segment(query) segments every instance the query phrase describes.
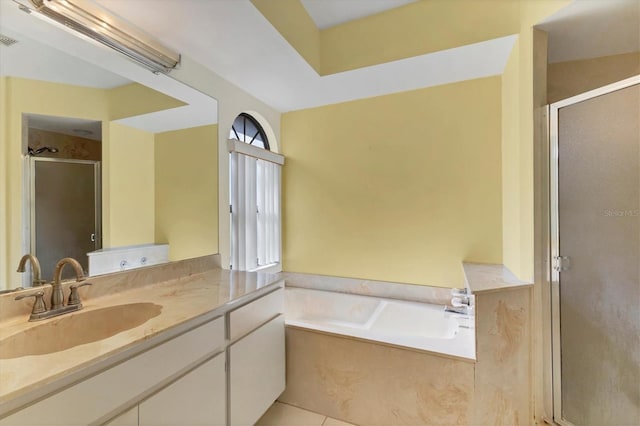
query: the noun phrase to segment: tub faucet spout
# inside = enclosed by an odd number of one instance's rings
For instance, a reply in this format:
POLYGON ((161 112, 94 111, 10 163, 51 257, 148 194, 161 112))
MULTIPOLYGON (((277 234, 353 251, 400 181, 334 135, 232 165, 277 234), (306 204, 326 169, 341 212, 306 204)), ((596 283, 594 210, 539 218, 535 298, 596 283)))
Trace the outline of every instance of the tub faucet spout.
POLYGON ((454 295, 451 299, 450 304, 445 307, 445 311, 448 312, 461 314, 468 315, 472 315, 473 311, 474 303, 474 296, 470 295, 466 292, 462 292, 452 291, 454 295))

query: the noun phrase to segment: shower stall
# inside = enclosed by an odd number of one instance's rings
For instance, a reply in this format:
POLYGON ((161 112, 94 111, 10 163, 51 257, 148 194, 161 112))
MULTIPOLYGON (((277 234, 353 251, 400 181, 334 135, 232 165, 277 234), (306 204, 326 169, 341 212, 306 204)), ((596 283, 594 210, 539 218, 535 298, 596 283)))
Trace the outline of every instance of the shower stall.
POLYGON ((640 75, 551 105, 549 111, 551 138, 550 166, 551 260, 550 282, 551 293, 553 416, 555 422, 561 425, 640 425, 640 75))
MULTIPOLYGON (((30 184, 28 209, 29 225, 29 240, 30 252, 36 255, 40 262, 43 277, 51 279, 57 261, 64 257, 72 257, 78 260, 86 272, 88 268, 87 253, 101 248, 101 220, 100 161, 28 156, 28 173, 30 184)), ((63 277, 68 278, 75 275, 69 267, 63 277)))

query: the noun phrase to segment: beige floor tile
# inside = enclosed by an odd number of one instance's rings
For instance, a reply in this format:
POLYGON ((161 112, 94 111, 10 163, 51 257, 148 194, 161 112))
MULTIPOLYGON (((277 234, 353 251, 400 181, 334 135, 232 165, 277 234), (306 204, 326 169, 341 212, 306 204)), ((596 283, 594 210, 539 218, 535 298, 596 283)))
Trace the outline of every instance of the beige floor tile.
POLYGON ((325 416, 298 408, 293 406, 276 402, 262 417, 256 424, 255 426, 322 426, 325 416))
POLYGON ((323 424, 323 426, 357 426, 350 423, 344 422, 333 418, 327 417, 323 424))

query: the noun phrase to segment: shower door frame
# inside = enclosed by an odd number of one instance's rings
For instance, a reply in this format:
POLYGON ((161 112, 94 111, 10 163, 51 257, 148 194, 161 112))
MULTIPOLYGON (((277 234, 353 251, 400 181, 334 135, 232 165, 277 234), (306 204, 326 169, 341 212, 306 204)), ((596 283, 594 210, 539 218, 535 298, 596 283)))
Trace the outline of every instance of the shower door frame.
MULTIPOLYGON (((35 162, 69 163, 93 165, 94 173, 95 235, 95 242, 102 245, 102 202, 101 161, 97 160, 87 160, 63 158, 38 157, 26 155, 24 165, 23 182, 25 190, 23 192, 23 217, 25 218, 23 232, 23 248, 25 253, 31 253, 35 254, 36 244, 35 181, 35 162)), ((31 287, 32 277, 30 273, 24 273, 23 278, 22 287, 31 287)))
POLYGON ((559 167, 559 156, 558 152, 559 136, 559 113, 560 109, 588 100, 620 90, 640 84, 640 74, 563 100, 549 105, 549 133, 550 137, 549 154, 549 191, 550 234, 549 239, 550 247, 548 263, 549 267, 551 310, 552 386, 553 421, 560 426, 574 426, 572 423, 562 418, 561 355, 560 324, 560 265, 556 264, 561 255, 560 251, 559 231, 559 181, 558 177, 559 167))

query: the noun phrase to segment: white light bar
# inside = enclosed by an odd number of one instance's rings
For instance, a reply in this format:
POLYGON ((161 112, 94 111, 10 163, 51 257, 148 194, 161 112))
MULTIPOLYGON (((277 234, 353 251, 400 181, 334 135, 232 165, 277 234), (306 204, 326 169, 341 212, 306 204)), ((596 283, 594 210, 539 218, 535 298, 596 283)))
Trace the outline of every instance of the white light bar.
POLYGON ((49 18, 104 44, 134 60, 155 73, 167 73, 178 66, 180 62, 180 54, 168 49, 128 23, 110 13, 96 4, 85 0, 30 0, 36 10, 49 18))

